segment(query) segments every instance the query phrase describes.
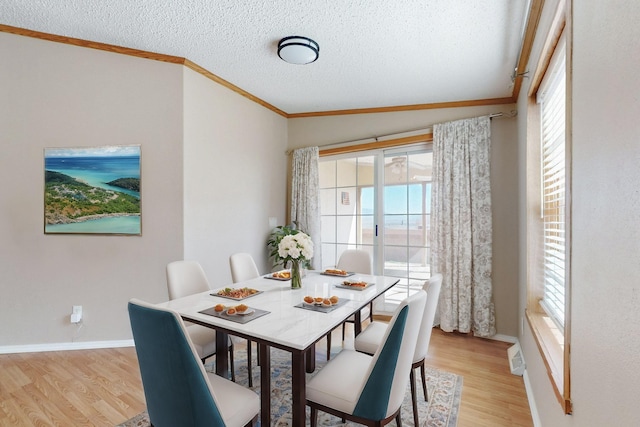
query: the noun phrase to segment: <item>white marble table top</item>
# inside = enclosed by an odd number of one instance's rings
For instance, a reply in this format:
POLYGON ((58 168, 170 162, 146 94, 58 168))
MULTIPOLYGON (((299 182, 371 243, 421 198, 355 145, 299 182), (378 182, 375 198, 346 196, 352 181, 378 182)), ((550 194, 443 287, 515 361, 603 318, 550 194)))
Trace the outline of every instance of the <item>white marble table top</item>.
POLYGON ((324 275, 310 270, 303 279, 302 289, 291 290, 289 281, 278 281, 262 277, 217 288, 210 291, 169 301, 158 305, 176 310, 183 318, 224 330, 231 334, 268 342, 277 347, 294 350, 305 350, 340 324, 350 316, 397 283, 397 278, 356 274, 345 278, 324 275), (237 305, 242 303, 251 307, 271 312, 248 323, 242 324, 199 312, 221 304, 228 306, 237 305), (347 303, 328 313, 318 312, 296 307, 306 295, 324 297, 337 296, 341 299, 349 299, 347 303), (238 288, 247 287, 256 289, 263 292, 239 302, 231 299, 210 295, 223 287, 238 288), (341 284, 344 280, 369 282, 373 284, 361 291, 357 290, 336 288, 335 285, 341 284))

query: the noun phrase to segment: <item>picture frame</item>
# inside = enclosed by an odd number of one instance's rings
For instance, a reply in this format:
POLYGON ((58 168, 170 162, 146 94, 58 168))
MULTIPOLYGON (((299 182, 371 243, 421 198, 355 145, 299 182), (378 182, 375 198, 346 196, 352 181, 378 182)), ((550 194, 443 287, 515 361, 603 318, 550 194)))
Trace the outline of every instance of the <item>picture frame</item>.
POLYGON ((142 235, 141 196, 141 145, 136 145, 70 148, 44 148, 44 234, 50 234, 142 235))

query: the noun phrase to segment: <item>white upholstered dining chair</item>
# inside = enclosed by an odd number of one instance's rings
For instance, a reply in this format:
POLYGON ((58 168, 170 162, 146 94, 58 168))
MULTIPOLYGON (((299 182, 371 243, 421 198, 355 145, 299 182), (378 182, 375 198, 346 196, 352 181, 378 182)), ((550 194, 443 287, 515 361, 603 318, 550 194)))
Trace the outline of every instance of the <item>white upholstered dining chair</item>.
MULTIPOLYGON (((345 250, 341 255, 336 266, 337 269, 360 274, 372 274, 373 270, 371 256, 366 250, 351 249, 349 250, 345 250)), ((373 301, 368 306, 361 311, 361 316, 364 318, 369 317, 371 322, 373 318, 373 301)), ((355 323, 355 315, 352 315, 345 320, 342 324, 342 339, 344 342, 345 336, 345 327, 346 323, 355 323)), ((331 342, 331 331, 327 336, 327 360, 330 360, 331 342)))
MULTIPOLYGON (((253 258, 249 253, 235 253, 230 256, 229 261, 232 279, 233 283, 236 283, 260 277, 260 274, 253 258)), ((252 362, 252 342, 247 339, 247 362, 249 387, 253 387, 252 362)))
POLYGON ((370 426, 382 426, 394 419, 401 425, 401 407, 406 391, 418 334, 427 296, 423 290, 405 299, 397 308, 382 339, 382 344, 372 356, 352 350, 344 350, 331 360, 306 384, 306 401, 311 410, 311 426, 316 427, 318 410, 346 419, 370 426))
POLYGON ((260 276, 260 274, 253 258, 249 253, 235 253, 230 256, 229 260, 233 284, 236 283, 256 278, 260 276))
MULTIPOLYGON (((423 289, 427 294, 427 300, 421 324, 410 373, 410 379, 414 420, 414 425, 419 425, 415 385, 415 377, 414 370, 419 367, 421 370, 421 376, 425 401, 428 401, 428 395, 425 370, 425 359, 427 355, 436 311, 443 278, 442 274, 437 273, 431 276, 429 280, 425 282, 423 289)), ((382 343, 384 335, 389 327, 387 323, 374 321, 360 334, 356 337, 354 346, 356 351, 363 352, 367 354, 374 354, 382 343)))
MULTIPOLYGON (((169 298, 171 300, 211 290, 205 273, 198 261, 185 260, 183 261, 175 261, 168 264, 166 268, 167 283, 169 298)), ((186 330, 189 335, 198 355, 203 363, 208 358, 216 353, 216 331, 207 327, 187 322, 186 325, 186 330)), ((231 372, 231 378, 235 382, 234 356, 234 350, 233 343, 230 338, 228 347, 231 372)))

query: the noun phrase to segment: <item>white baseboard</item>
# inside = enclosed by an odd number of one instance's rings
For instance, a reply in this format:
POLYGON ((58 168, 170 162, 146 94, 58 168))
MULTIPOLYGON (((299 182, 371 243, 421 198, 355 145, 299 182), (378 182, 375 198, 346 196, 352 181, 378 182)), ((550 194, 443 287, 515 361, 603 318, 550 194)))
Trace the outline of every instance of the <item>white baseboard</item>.
POLYGON ((517 337, 515 337, 501 334, 497 334, 488 338, 497 341, 506 342, 514 344, 519 341, 517 337))
POLYGON ((526 368, 523 375, 525 387, 526 392, 528 399, 534 427, 542 427, 542 424, 538 414, 537 407, 535 402, 534 395, 528 375, 526 368))
POLYGON ((46 344, 17 345, 13 346, 0 346, 0 354, 24 353, 28 353, 52 351, 84 350, 89 349, 113 348, 124 347, 130 347, 134 346, 134 342, 131 338, 130 340, 101 341, 83 342, 54 343, 46 344))

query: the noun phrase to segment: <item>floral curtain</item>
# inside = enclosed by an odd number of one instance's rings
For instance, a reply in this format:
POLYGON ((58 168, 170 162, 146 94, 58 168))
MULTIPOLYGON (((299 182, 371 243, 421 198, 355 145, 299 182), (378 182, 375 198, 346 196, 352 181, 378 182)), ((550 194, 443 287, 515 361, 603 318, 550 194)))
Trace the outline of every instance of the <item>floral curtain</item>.
POLYGON ((319 184, 319 172, 318 167, 319 151, 318 147, 309 147, 293 150, 292 171, 292 183, 290 217, 292 222, 296 222, 299 228, 311 237, 314 244, 314 256, 311 263, 314 268, 321 268, 322 262, 321 258, 320 213, 319 184))
POLYGON ((490 120, 487 116, 433 125, 433 136, 432 220, 431 265, 432 271, 444 274, 439 303, 439 320, 441 329, 448 332, 456 330, 466 333, 473 332, 476 336, 485 337, 495 335, 495 315, 492 294, 492 220, 490 174, 490 120))

